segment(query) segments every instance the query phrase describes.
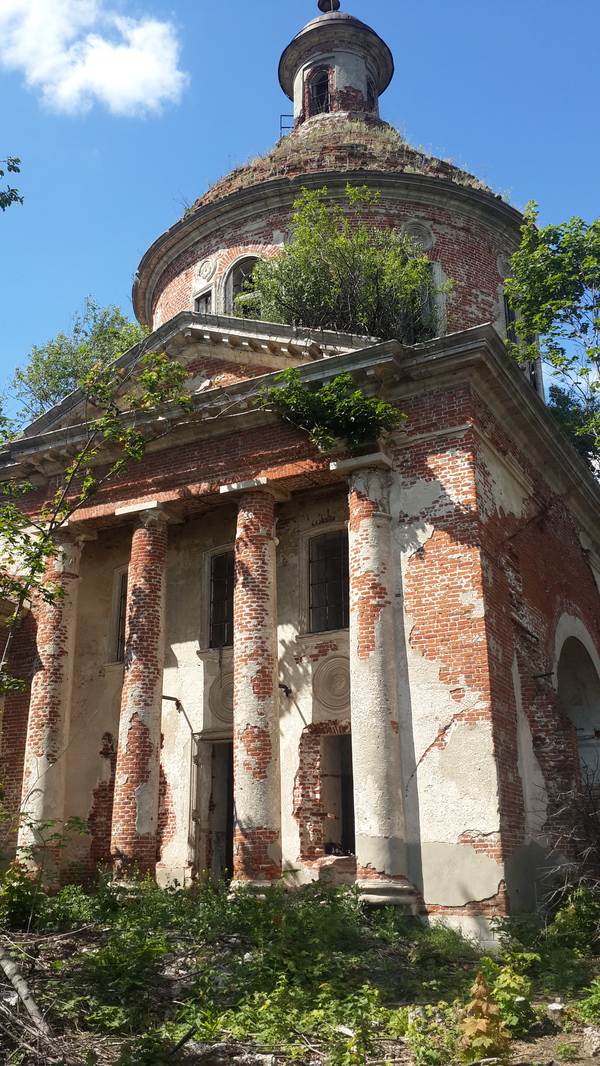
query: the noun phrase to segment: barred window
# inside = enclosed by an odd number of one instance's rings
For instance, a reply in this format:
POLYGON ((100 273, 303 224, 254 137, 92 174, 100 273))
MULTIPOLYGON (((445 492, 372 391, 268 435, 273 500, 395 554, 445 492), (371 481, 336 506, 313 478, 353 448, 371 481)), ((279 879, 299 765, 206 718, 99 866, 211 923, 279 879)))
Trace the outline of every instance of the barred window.
POLYGON ((217 648, 233 645, 233 599, 234 577, 234 551, 227 551, 211 557, 210 603, 210 647, 217 648))
POLYGON ((349 623, 349 579, 348 556, 348 536, 346 530, 336 530, 310 539, 309 545, 309 627, 311 632, 320 632, 346 628, 349 623))

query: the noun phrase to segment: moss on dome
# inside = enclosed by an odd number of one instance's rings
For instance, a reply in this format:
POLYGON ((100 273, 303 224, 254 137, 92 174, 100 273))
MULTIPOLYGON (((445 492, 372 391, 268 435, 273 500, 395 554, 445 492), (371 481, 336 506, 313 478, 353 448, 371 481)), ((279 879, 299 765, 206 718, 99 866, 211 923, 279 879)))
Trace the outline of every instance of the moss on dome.
POLYGON ((376 119, 350 119, 345 115, 333 114, 306 122, 281 140, 269 152, 234 170, 211 186, 207 192, 193 204, 192 212, 229 194, 275 178, 293 177, 306 173, 357 170, 415 173, 444 179, 495 195, 483 182, 449 162, 430 156, 421 149, 410 146, 393 126, 376 119))

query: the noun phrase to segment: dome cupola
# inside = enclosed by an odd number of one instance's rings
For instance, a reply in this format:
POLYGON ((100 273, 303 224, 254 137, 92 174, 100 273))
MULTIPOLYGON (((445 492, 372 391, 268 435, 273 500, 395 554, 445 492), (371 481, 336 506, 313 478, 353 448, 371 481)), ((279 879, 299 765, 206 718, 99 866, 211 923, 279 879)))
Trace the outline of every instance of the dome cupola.
POLYGON ((334 112, 341 112, 378 117, 378 100, 389 84, 394 72, 393 57, 387 45, 371 28, 353 16, 340 11, 340 0, 319 0, 318 7, 323 12, 300 31, 284 51, 279 64, 279 80, 284 92, 294 102, 294 118, 296 126, 311 118, 334 112))

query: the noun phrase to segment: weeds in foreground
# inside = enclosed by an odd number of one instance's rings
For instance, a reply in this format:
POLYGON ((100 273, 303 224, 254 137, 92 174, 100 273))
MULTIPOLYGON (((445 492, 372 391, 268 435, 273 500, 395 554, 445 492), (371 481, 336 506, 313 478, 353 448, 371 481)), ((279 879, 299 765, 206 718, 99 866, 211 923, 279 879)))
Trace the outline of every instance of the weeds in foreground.
MULTIPOLYGON (((38 890, 33 900, 29 879, 11 874, 0 886, 0 919, 14 931, 20 913, 27 933, 10 933, 37 1000, 56 1031, 114 1041, 116 1066, 155 1066, 185 1059, 186 1049, 202 1043, 240 1042, 260 1052, 275 1051, 303 1064, 317 1059, 328 1066, 354 1066, 385 1061, 399 1040, 408 1041, 416 1066, 446 1066, 459 1060, 504 1055, 508 1039, 530 1037, 541 1029, 533 1003, 547 989, 576 997, 580 1018, 600 1021, 600 982, 582 948, 584 935, 596 945, 593 902, 579 894, 564 898, 546 922, 521 916, 499 922, 500 949, 497 955, 481 954, 472 943, 445 925, 426 926, 394 909, 366 909, 354 889, 334 890, 315 884, 294 892, 275 885, 259 899, 250 888, 230 892, 227 887, 161 890, 150 881, 122 886, 103 876, 93 893, 71 885, 52 896, 38 890)), ((568 1062, 570 1044, 559 1057, 568 1062)))

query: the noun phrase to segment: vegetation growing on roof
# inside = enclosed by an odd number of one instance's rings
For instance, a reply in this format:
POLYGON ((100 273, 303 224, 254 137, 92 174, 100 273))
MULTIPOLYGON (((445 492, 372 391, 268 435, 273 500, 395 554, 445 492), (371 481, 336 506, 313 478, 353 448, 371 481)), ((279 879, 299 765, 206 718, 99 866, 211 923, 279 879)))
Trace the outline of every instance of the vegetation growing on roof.
POLYGON ((448 161, 434 158, 422 149, 410 146, 393 126, 379 120, 337 119, 334 114, 326 120, 304 126, 279 140, 273 149, 262 155, 256 156, 248 165, 237 168, 214 184, 193 206, 194 210, 213 202, 225 195, 274 178, 335 170, 363 169, 421 174, 445 179, 460 185, 496 195, 482 181, 448 161))
POLYGON ((413 240, 395 230, 378 226, 371 221, 373 207, 377 205, 379 196, 366 188, 347 185, 345 208, 328 196, 326 187, 312 192, 304 189, 295 203, 291 239, 279 255, 259 260, 256 264, 246 292, 236 299, 236 313, 263 320, 387 339, 394 338, 410 345, 435 336, 439 326, 432 264, 413 240))

